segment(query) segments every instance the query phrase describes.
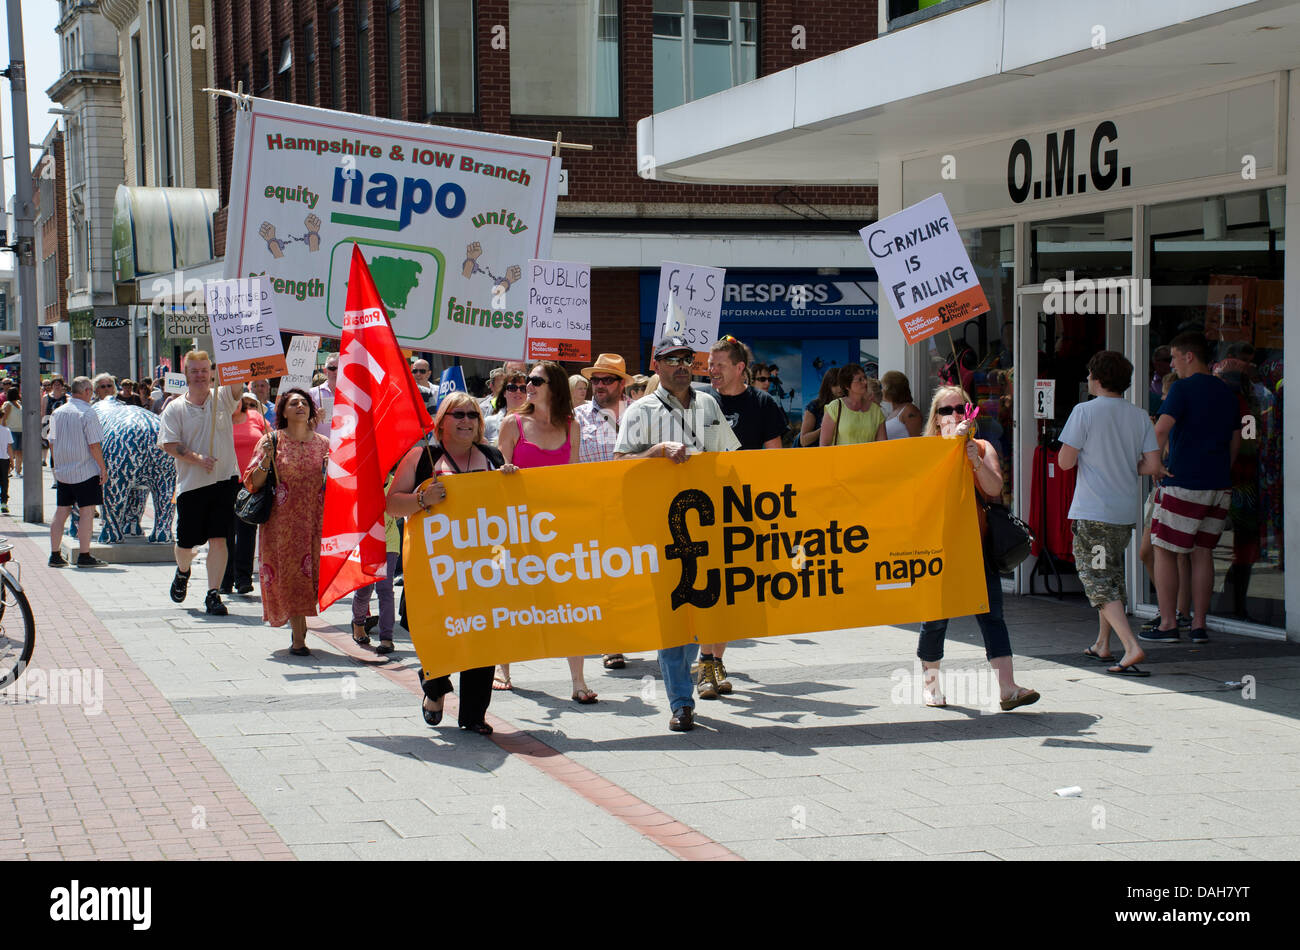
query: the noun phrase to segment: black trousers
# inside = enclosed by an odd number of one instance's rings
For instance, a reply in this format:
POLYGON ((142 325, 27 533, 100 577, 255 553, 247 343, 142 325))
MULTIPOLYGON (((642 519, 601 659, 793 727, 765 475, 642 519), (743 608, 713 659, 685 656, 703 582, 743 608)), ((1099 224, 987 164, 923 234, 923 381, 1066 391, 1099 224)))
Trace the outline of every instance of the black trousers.
POLYGON ((221 587, 232 589, 242 585, 252 583, 254 557, 257 541, 258 526, 247 523, 235 516, 231 531, 227 538, 227 563, 221 587))
MULTIPOLYGON (((495 665, 462 671, 460 675, 459 708, 458 724, 467 727, 483 723, 491 700, 495 665)), ((425 670, 420 669, 420 679, 425 696, 434 701, 454 690, 449 675, 426 678, 425 670)))
POLYGON ((11 458, 0 459, 0 502, 7 506, 9 493, 9 481, 11 458))

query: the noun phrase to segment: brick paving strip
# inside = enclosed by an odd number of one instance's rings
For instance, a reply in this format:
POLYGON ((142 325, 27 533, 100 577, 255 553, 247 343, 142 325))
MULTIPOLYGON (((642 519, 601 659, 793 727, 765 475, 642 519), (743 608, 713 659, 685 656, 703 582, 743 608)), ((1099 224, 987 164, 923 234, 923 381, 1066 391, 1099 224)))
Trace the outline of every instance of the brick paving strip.
POLYGON ((37 642, 31 668, 46 671, 102 671, 102 711, 95 713, 83 705, 57 704, 57 695, 15 695, 15 685, 0 694, 0 794, 14 806, 0 810, 0 859, 294 859, 293 853, 143 672, 130 658, 60 571, 45 569, 48 550, 18 532, 9 535, 36 620, 37 642), (57 616, 47 612, 57 603, 57 616))
MULTIPOLYGON (((495 730, 489 739, 507 753, 516 756, 614 817, 619 819, 676 857, 688 860, 744 860, 729 849, 650 805, 613 782, 581 765, 530 734, 489 713, 486 720, 495 730)), ((373 656, 352 642, 350 635, 317 617, 309 620, 309 630, 336 650, 361 660, 370 668, 418 696, 423 696, 416 666, 373 663, 373 656)), ((454 718, 459 708, 454 692, 444 699, 444 717, 454 718)))

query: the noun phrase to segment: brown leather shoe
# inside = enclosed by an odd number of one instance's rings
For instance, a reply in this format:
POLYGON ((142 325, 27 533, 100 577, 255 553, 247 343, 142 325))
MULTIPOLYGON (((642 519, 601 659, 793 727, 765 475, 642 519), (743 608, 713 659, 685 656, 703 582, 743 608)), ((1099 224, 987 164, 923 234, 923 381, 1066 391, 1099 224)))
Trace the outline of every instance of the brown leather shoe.
POLYGON ((681 707, 669 721, 669 729, 673 731, 688 731, 692 730, 694 725, 693 710, 691 707, 681 707))

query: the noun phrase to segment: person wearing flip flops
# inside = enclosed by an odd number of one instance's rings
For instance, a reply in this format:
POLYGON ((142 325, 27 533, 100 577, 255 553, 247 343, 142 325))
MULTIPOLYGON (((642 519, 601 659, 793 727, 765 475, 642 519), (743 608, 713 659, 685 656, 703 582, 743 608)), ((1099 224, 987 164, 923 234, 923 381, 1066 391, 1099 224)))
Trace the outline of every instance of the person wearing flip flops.
MULTIPOLYGON (((923 435, 965 440, 965 448, 978 494, 988 499, 999 500, 1002 492, 1003 478, 996 450, 991 443, 974 437, 976 409, 962 387, 945 386, 939 388, 934 397, 923 435)), ((982 545, 979 554, 984 565, 989 610, 975 617, 985 644, 986 656, 998 677, 1001 710, 1006 711, 1038 702, 1040 695, 1037 691, 1019 686, 1015 681, 1008 629, 1003 618, 1001 581, 984 547, 987 543, 987 521, 984 509, 979 507, 979 520, 982 545)), ((922 623, 916 656, 922 661, 924 702, 926 706, 943 707, 947 705, 939 685, 939 672, 948 620, 942 619, 922 623)))
POLYGON ((1120 352, 1104 351, 1095 354, 1088 362, 1088 389, 1093 398, 1074 407, 1062 432, 1058 463, 1064 471, 1078 466, 1077 484, 1068 516, 1073 522, 1073 552, 1078 575, 1091 605, 1099 610, 1099 632, 1096 642, 1083 653, 1090 658, 1110 663, 1107 673, 1140 677, 1150 675, 1137 665, 1147 657, 1127 621, 1124 554, 1138 519, 1138 496, 1134 482, 1140 476, 1165 474, 1154 428, 1146 412, 1122 398, 1131 383, 1134 367, 1120 352), (1124 654, 1117 662, 1110 651, 1110 633, 1113 629, 1123 644, 1124 654))

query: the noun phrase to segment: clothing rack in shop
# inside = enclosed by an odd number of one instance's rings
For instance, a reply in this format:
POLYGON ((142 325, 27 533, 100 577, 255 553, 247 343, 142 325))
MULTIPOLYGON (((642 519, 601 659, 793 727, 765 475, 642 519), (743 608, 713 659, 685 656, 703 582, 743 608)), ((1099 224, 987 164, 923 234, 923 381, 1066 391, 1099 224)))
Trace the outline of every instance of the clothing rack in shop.
POLYGON ((1042 451, 1035 451, 1031 482, 1036 479, 1039 484, 1039 509, 1042 525, 1031 525, 1040 548, 1034 567, 1029 576, 1029 594, 1035 594, 1035 576, 1043 575, 1045 593, 1054 594, 1058 600, 1063 599, 1064 579, 1062 573, 1062 567, 1068 574, 1072 569, 1068 562, 1063 561, 1054 554, 1048 540, 1049 507, 1048 476, 1048 453, 1055 445, 1059 451, 1059 431, 1051 424, 1051 420, 1038 420, 1039 435, 1037 448, 1042 451), (1052 591, 1051 577, 1055 577, 1056 589, 1052 591))

